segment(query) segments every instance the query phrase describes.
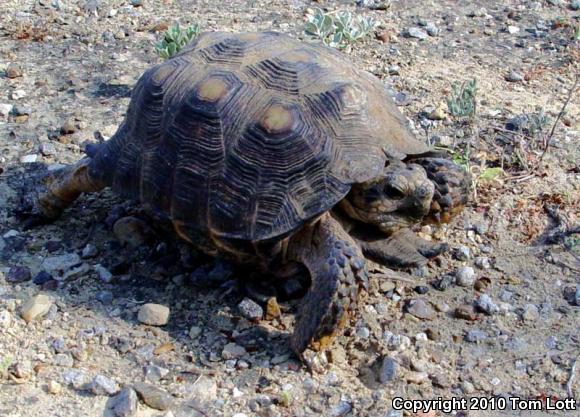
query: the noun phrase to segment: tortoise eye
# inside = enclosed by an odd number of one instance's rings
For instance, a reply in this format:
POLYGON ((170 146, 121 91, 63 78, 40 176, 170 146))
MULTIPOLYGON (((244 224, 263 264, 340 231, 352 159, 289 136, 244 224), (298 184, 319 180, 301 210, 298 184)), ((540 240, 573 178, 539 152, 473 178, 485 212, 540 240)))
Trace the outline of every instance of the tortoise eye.
POLYGON ((390 199, 399 200, 404 198, 405 197, 405 193, 401 190, 397 188, 392 185, 386 184, 383 190, 383 191, 386 197, 390 199))

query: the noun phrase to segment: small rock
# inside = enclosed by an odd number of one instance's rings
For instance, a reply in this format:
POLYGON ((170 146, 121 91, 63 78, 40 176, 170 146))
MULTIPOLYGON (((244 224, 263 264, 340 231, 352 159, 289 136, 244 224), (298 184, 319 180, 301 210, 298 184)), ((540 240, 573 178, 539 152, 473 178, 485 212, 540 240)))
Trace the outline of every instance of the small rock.
POLYGON ((104 305, 111 305, 113 300, 113 295, 111 291, 110 291, 102 290, 104 291, 99 291, 96 296, 96 299, 104 305))
POLYGON ((98 375, 90 382, 88 390, 97 395, 106 395, 110 396, 115 394, 119 391, 119 387, 117 383, 113 380, 103 375, 98 375))
POLYGON ((522 319, 525 321, 529 322, 536 321, 538 320, 540 316, 539 311, 537 306, 532 304, 527 304, 524 308, 523 314, 522 315, 522 319))
POLYGON ((188 389, 188 393, 190 398, 201 404, 209 404, 217 399, 218 392, 218 388, 217 384, 216 379, 203 375, 196 381, 196 383, 188 389))
POLYGON ((513 296, 514 293, 504 288, 502 288, 499 293, 499 299, 504 302, 509 302, 513 296))
POLYGON ((383 384, 394 381, 398 375, 398 363, 392 358, 387 356, 383 358, 379 374, 379 381, 383 384))
POLYGON ((81 389, 87 385, 90 382, 87 375, 84 371, 77 369, 72 368, 62 373, 62 378, 66 385, 72 385, 76 389, 81 389))
POLYGON ((62 134, 71 134, 75 133, 78 129, 77 124, 76 124, 74 119, 70 118, 63 123, 63 124, 60 129, 62 134))
POLYGON ((439 105, 428 114, 428 119, 437 121, 440 120, 445 120, 447 117, 446 109, 443 105, 439 105))
POLYGON ((6 329, 10 327, 12 322, 12 316, 10 312, 5 310, 0 310, 0 328, 2 328, 6 329))
POLYGON ((133 386, 138 395, 145 404, 152 408, 162 411, 167 409, 171 406, 172 402, 172 398, 167 392, 147 383, 138 382, 133 386))
POLYGON ((239 311, 241 315, 248 319, 252 321, 257 321, 261 319, 264 313, 262 307, 252 300, 246 297, 237 306, 239 311))
POLYGON ((412 27, 407 30, 407 35, 410 37, 416 38, 422 40, 426 39, 429 35, 428 34, 424 29, 416 27, 412 27))
POLYGON ((518 26, 509 25, 507 28, 508 33, 510 34, 514 34, 519 33, 520 29, 518 26))
POLYGON ((10 98, 14 100, 18 100, 23 98, 27 96, 27 92, 21 89, 15 89, 17 90, 13 90, 10 95, 10 98))
POLYGON ((12 266, 8 271, 5 277, 6 282, 15 283, 19 283, 31 280, 31 272, 29 268, 25 266, 12 266))
POLYGON ((196 339, 201 335, 202 331, 202 330, 200 327, 196 326, 192 326, 189 331, 189 337, 192 339, 196 339))
POLYGON ((575 11, 580 10, 580 0, 572 0, 570 5, 570 9, 575 11))
POLYGON ((49 142, 44 142, 40 144, 39 149, 40 153, 44 156, 53 156, 57 154, 56 150, 55 145, 49 142))
POLYGON ((166 306, 158 304, 151 303, 147 303, 142 306, 139 310, 138 315, 138 320, 142 323, 154 326, 163 326, 167 324, 169 319, 170 309, 166 306))
POLYGON ((520 73, 515 71, 511 71, 506 77, 506 81, 513 82, 520 82, 524 80, 524 76, 520 73))
POLYGON ((436 289, 440 291, 444 291, 453 286, 456 281, 456 279, 453 275, 446 274, 433 284, 433 285, 436 289))
POLYGON ((70 368, 74 366, 74 361, 71 355, 67 353, 58 353, 54 358, 54 364, 57 366, 70 368))
POLYGON ((427 294, 430 288, 424 285, 419 285, 421 286, 416 286, 414 289, 415 292, 421 295, 427 294))
POLYGON ((44 270, 52 274, 56 274, 60 275, 76 266, 80 265, 82 262, 81 258, 75 253, 68 253, 61 255, 48 257, 44 259, 40 267, 44 270))
POLYGON ((153 383, 157 382, 162 379, 169 374, 169 370, 155 365, 149 365, 145 367, 145 375, 146 379, 153 383))
POLYGON ((14 115, 19 116, 28 116, 33 113, 32 112, 32 108, 30 106, 19 104, 14 107, 13 111, 14 115))
POLYGON ((12 63, 6 67, 6 68, 5 72, 7 77, 11 79, 17 78, 22 76, 23 74, 22 68, 18 64, 12 63))
MULTIPOLYGON (((452 384, 447 375, 442 373, 437 373, 433 375, 432 375, 431 379, 434 386, 442 388, 447 388, 451 387, 452 384)), ((435 413, 434 416, 436 416, 435 413)))
POLYGON ((0 103, 0 118, 4 120, 7 120, 9 115, 12 111, 13 110, 13 106, 12 104, 0 103))
POLYGON ((53 395, 56 395, 62 392, 62 387, 60 383, 54 380, 50 380, 47 385, 47 392, 53 395))
POLYGON ((48 296, 43 294, 39 294, 27 300, 23 305, 21 309, 21 316, 27 323, 31 321, 42 317, 47 314, 49 310, 53 304, 53 299, 48 296))
POLYGON ((138 398, 136 392, 131 388, 128 387, 123 389, 112 399, 111 407, 114 417, 133 417, 136 415, 138 406, 138 398))
POLYGON ((247 353, 245 348, 242 346, 238 345, 234 343, 229 343, 224 346, 224 348, 221 354, 222 358, 226 360, 233 359, 241 358, 243 356, 247 353))
POLYGON ((281 316, 281 310, 276 298, 277 297, 271 297, 267 299, 266 312, 266 319, 268 320, 272 320, 281 316))
POLYGON ((356 336, 360 338, 366 339, 370 337, 370 330, 366 327, 361 327, 356 330, 356 336))
POLYGON ((473 287, 475 280, 475 270, 471 267, 466 266, 464 267, 460 267, 456 272, 456 281, 457 285, 465 287, 473 287))
POLYGON ((98 249, 93 245, 89 243, 83 248, 81 255, 81 256, 84 259, 92 258, 98 255, 98 249))
POLYGON ((435 317, 435 313, 431 306, 424 301, 426 300, 419 298, 417 299, 410 300, 407 306, 407 312, 412 315, 420 319, 425 320, 431 320, 435 317))
POLYGON ((103 266, 97 263, 94 267, 95 272, 97 272, 97 274, 100 280, 105 283, 109 283, 113 281, 113 274, 107 269, 103 266))
POLYGON ((411 361, 411 368, 415 371, 422 372, 426 372, 428 369, 428 365, 426 361, 415 358, 414 357, 411 361))
POLYGON ((426 30, 429 36, 435 37, 439 35, 440 31, 440 30, 433 22, 429 22, 426 26, 426 30))
POLYGON ((455 317, 458 318, 466 320, 473 321, 477 320, 477 315, 475 310, 473 306, 469 305, 464 305, 457 307, 455 310, 455 317))
POLYGON ((36 154, 27 154, 29 155, 25 155, 20 158, 20 162, 24 164, 27 163, 34 163, 38 161, 38 155, 36 154))
POLYGON ((491 268, 491 264, 489 258, 484 256, 479 257, 475 258, 475 265, 480 268, 483 269, 489 269, 491 268))
POLYGON ((418 385, 422 384, 428 380, 428 373, 424 372, 417 372, 411 371, 406 374, 405 378, 408 383, 416 384, 418 385))
POLYGON ((477 300, 476 301, 476 307, 481 311, 489 315, 492 315, 498 313, 500 309, 499 308, 491 299, 488 294, 481 294, 477 300))
POLYGON ((465 261, 470 259, 471 255, 471 253, 469 247, 463 245, 459 247, 454 251, 454 258, 460 261, 465 261))
POLYGON ((143 245, 148 241, 148 237, 150 233, 150 228, 144 221, 132 216, 127 216, 119 219, 114 223, 113 232, 116 238, 123 244, 127 244, 132 247, 137 247, 143 245))
POLYGON ((486 332, 479 330, 475 329, 473 330, 469 330, 465 337, 466 341, 473 343, 477 343, 487 339, 488 336, 486 332))

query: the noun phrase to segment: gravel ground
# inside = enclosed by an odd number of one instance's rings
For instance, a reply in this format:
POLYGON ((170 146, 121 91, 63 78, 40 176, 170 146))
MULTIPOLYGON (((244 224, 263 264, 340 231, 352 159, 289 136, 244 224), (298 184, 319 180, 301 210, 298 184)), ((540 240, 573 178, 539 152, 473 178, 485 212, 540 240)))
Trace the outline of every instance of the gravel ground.
MULTIPOLYGON (((216 2, 163 0, 1 1, 0 6, 0 391, 0 416, 391 416, 412 415, 393 409, 392 399, 486 398, 565 399, 578 393, 580 274, 579 236, 565 233, 580 224, 579 105, 576 92, 560 120, 542 160, 546 139, 578 75, 578 1, 538 1, 415 1, 372 1, 230 1, 218 7, 216 2), (448 149, 473 172, 476 194, 470 206, 449 226, 423 226, 418 232, 427 239, 447 241, 452 249, 424 267, 386 276, 371 264, 372 284, 358 319, 333 345, 329 367, 322 373, 308 371, 287 348, 296 301, 280 299, 281 314, 262 300, 248 298, 248 286, 268 291, 255 282, 267 279, 254 271, 204 257, 176 239, 164 224, 108 191, 81 198, 59 221, 24 232, 18 216, 24 190, 36 171, 79 160, 86 143, 110 137, 124 116, 133 84, 147 67, 159 61, 153 45, 173 22, 201 24, 204 30, 248 31, 273 29, 304 39, 304 16, 312 7, 341 8, 376 19, 378 25, 374 34, 342 51, 358 66, 382 78, 421 139, 448 149), (471 120, 454 118, 445 111, 453 83, 478 78, 477 116, 471 120), (542 131, 533 130, 529 121, 540 113, 551 119, 542 131)), ((495 413, 471 410, 456 416, 529 415, 521 412, 495 413)), ((577 416, 578 410, 549 415, 577 416)), ((415 416, 452 415, 433 411, 415 416)))

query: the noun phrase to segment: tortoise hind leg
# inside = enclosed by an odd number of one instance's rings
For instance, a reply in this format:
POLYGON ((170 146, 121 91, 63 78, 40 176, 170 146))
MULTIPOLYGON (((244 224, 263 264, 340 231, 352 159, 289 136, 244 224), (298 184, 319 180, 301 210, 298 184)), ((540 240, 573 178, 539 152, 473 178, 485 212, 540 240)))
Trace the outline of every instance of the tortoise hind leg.
POLYGON ((38 214, 48 220, 56 219, 60 216, 64 209, 73 203, 81 193, 88 193, 98 191, 108 186, 101 181, 92 177, 90 171, 91 158, 86 157, 72 165, 64 168, 48 176, 46 180, 46 191, 41 194, 38 199, 38 208, 40 212, 38 214))
POLYGON ((291 337, 291 348, 309 363, 305 350, 311 348, 308 354, 314 354, 314 351, 326 350, 334 337, 349 319, 349 313, 355 313, 360 289, 367 287, 368 275, 362 252, 355 242, 334 218, 327 213, 314 226, 306 227, 290 241, 288 252, 290 258, 304 264, 310 273, 312 284, 301 303, 299 315, 294 332, 291 337))

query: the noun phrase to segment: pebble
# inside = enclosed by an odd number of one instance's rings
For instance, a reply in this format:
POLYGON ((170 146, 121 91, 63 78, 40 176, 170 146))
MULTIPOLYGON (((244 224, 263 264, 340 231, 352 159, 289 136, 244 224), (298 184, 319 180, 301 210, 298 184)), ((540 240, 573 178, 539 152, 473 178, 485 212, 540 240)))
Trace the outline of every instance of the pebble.
POLYGON ((121 390, 111 401, 111 407, 112 412, 115 417, 133 417, 136 415, 138 406, 138 400, 137 393, 132 388, 126 387, 121 390))
POLYGON ((192 339, 196 339, 201 335, 202 331, 202 330, 200 327, 196 326, 192 326, 189 331, 189 337, 192 339))
POLYGON ((444 291, 453 286, 456 281, 456 277, 452 276, 453 275, 446 274, 433 284, 433 285, 436 289, 440 291, 444 291))
POLYGON ((504 288, 503 287, 500 291, 498 296, 501 301, 505 302, 509 302, 512 298, 514 294, 514 293, 504 288))
POLYGON ((473 268, 468 266, 464 266, 459 268, 456 272, 456 281, 457 285, 464 287, 473 287, 475 280, 475 272, 473 268))
POLYGON ((424 29, 416 27, 412 27, 407 30, 407 35, 414 38, 421 39, 421 40, 425 39, 429 36, 427 32, 424 29))
POLYGON ((417 299, 410 300, 407 306, 407 312, 412 315, 420 319, 425 320, 432 320, 435 316, 435 312, 431 306, 424 301, 426 300, 419 298, 417 299))
POLYGON ((473 384, 471 382, 467 381, 463 381, 461 384, 461 390, 462 390, 464 394, 472 394, 475 392, 475 388, 473 384))
POLYGON ((145 404, 152 408, 163 411, 167 409, 171 406, 172 402, 172 398, 167 392, 147 383, 138 382, 134 384, 134 388, 138 395, 145 404))
POLYGON ((491 268, 491 264, 489 258, 484 256, 479 257, 475 258, 475 262, 474 260, 476 266, 482 269, 489 269, 491 268))
POLYGON ((239 303, 237 307, 241 315, 249 320, 254 321, 259 321, 262 317, 264 313, 263 308, 258 304, 254 301, 246 297, 239 303))
POLYGON ((44 156, 53 156, 57 154, 57 151, 55 145, 49 142, 44 142, 40 144, 39 149, 40 153, 44 156))
POLYGON ((54 360, 54 364, 57 366, 70 368, 74 366, 74 360, 72 356, 70 354, 66 353, 59 353, 55 355, 54 360))
POLYGON ((50 380, 47 385, 47 392, 53 395, 56 395, 62 392, 62 385, 58 382, 54 380, 50 380))
POLYGON ((524 76, 520 73, 515 71, 511 71, 506 77, 506 81, 513 82, 520 82, 524 80, 524 76))
POLYGON ((19 283, 31 280, 31 272, 29 268, 25 266, 12 266, 8 271, 5 277, 6 282, 15 283, 19 283))
POLYGON ((93 245, 89 243, 83 248, 81 255, 82 258, 85 259, 92 258, 98 255, 98 249, 93 245))
POLYGON ((68 253, 63 255, 53 256, 45 258, 40 266, 40 268, 50 273, 55 274, 55 273, 60 275, 65 272, 82 263, 80 256, 75 253, 68 253))
POLYGON ((474 329, 468 331, 465 337, 466 341, 473 343, 477 343, 487 339, 488 336, 486 332, 480 330, 474 329))
POLYGON ((5 120, 6 120, 13 109, 13 105, 12 104, 0 103, 0 117, 5 120))
POLYGON ((415 292, 421 295, 427 294, 430 288, 424 285, 419 285, 421 286, 416 286, 414 289, 415 292))
POLYGON ((439 35, 440 31, 440 30, 434 23, 430 22, 426 25, 426 28, 425 28, 429 36, 435 37, 439 35))
POLYGON ((520 28, 517 26, 510 25, 506 27, 509 34, 515 34, 520 32, 520 28))
POLYGON ((2 328, 6 329, 10 327, 12 322, 12 316, 10 312, 5 310, 0 310, 0 328, 2 328))
POLYGON ((229 343, 224 346, 224 347, 221 354, 222 358, 226 360, 232 359, 236 359, 240 358, 246 354, 246 349, 242 346, 238 345, 234 343, 229 343))
POLYGON ((471 258, 471 252, 469 248, 470 247, 464 246, 463 245, 459 247, 454 251, 454 258, 460 261, 465 261, 471 258))
POLYGON ((142 220, 132 216, 128 216, 118 219, 113 226, 113 232, 115 236, 122 244, 126 244, 132 247, 137 247, 142 245, 147 242, 150 229, 146 223, 142 220))
POLYGON ((20 158, 20 162, 24 164, 27 163, 34 163, 38 161, 38 155, 36 154, 27 154, 29 155, 25 155, 20 158))
POLYGON ((96 296, 96 299, 104 305, 108 305, 112 304, 113 299, 113 295, 111 291, 103 290, 104 291, 99 291, 96 296))
POLYGON ((498 305, 493 302, 489 295, 485 294, 481 294, 476 301, 476 307, 481 311, 489 315, 492 315, 498 313, 500 309, 499 309, 498 305))
POLYGON ((360 338, 366 339, 370 337, 370 330, 366 327, 361 327, 356 330, 356 336, 360 338))
POLYGON ((53 298, 43 294, 39 294, 27 300, 23 305, 21 309, 21 316, 27 323, 31 321, 36 319, 41 318, 46 315, 53 304, 53 298))
POLYGON ((522 319, 525 321, 529 322, 536 321, 538 320, 540 316, 539 311, 537 306, 533 304, 528 304, 524 306, 524 310, 522 314, 522 319))
POLYGON ((151 382, 157 382, 162 379, 169 374, 169 370, 165 368, 155 365, 149 365, 145 367, 145 371, 144 371, 146 379, 150 381, 151 382))
POLYGON ((32 108, 30 106, 19 104, 14 107, 13 111, 14 115, 19 116, 28 116, 33 113, 32 112, 32 108))
POLYGON ((88 389, 91 392, 96 395, 105 395, 109 396, 114 395, 119 391, 119 387, 117 383, 113 380, 103 375, 98 375, 90 382, 88 389))
POLYGON ((71 134, 75 133, 78 129, 74 119, 72 118, 68 118, 63 124, 60 129, 62 134, 71 134))
POLYGON ((218 388, 217 383, 215 379, 205 375, 201 375, 196 381, 194 385, 188 387, 188 396, 192 399, 199 403, 204 404, 210 403, 216 400, 218 395, 218 388))
POLYGON ((473 306, 469 305, 464 305, 457 307, 455 310, 455 317, 458 318, 471 321, 475 321, 477 318, 477 314, 473 306))
POLYGON ((280 317, 282 313, 279 305, 277 301, 276 297, 271 297, 267 299, 266 310, 266 319, 269 320, 280 317))
POLYGON ((420 359, 414 358, 411 361, 411 366, 413 370, 420 372, 426 372, 428 369, 428 365, 426 361, 420 359))
POLYGON ((13 90, 10 95, 10 98, 14 100, 18 100, 23 98, 27 96, 27 92, 21 89, 15 89, 17 90, 13 90))
POLYGON ((405 375, 406 382, 419 385, 422 384, 428 380, 428 373, 424 372, 420 372, 410 371, 405 375))
POLYGON ((169 319, 170 309, 166 306, 158 304, 151 303, 147 303, 142 306, 139 310, 138 315, 138 320, 142 323, 154 326, 163 326, 167 324, 169 319))
POLYGON ((112 282, 114 277, 112 273, 110 271, 100 264, 95 264, 94 269, 98 276, 101 281, 105 283, 110 283, 112 282))
POLYGON ((11 79, 17 78, 22 76, 23 72, 21 66, 15 63, 10 63, 6 68, 5 72, 7 77, 11 79))

